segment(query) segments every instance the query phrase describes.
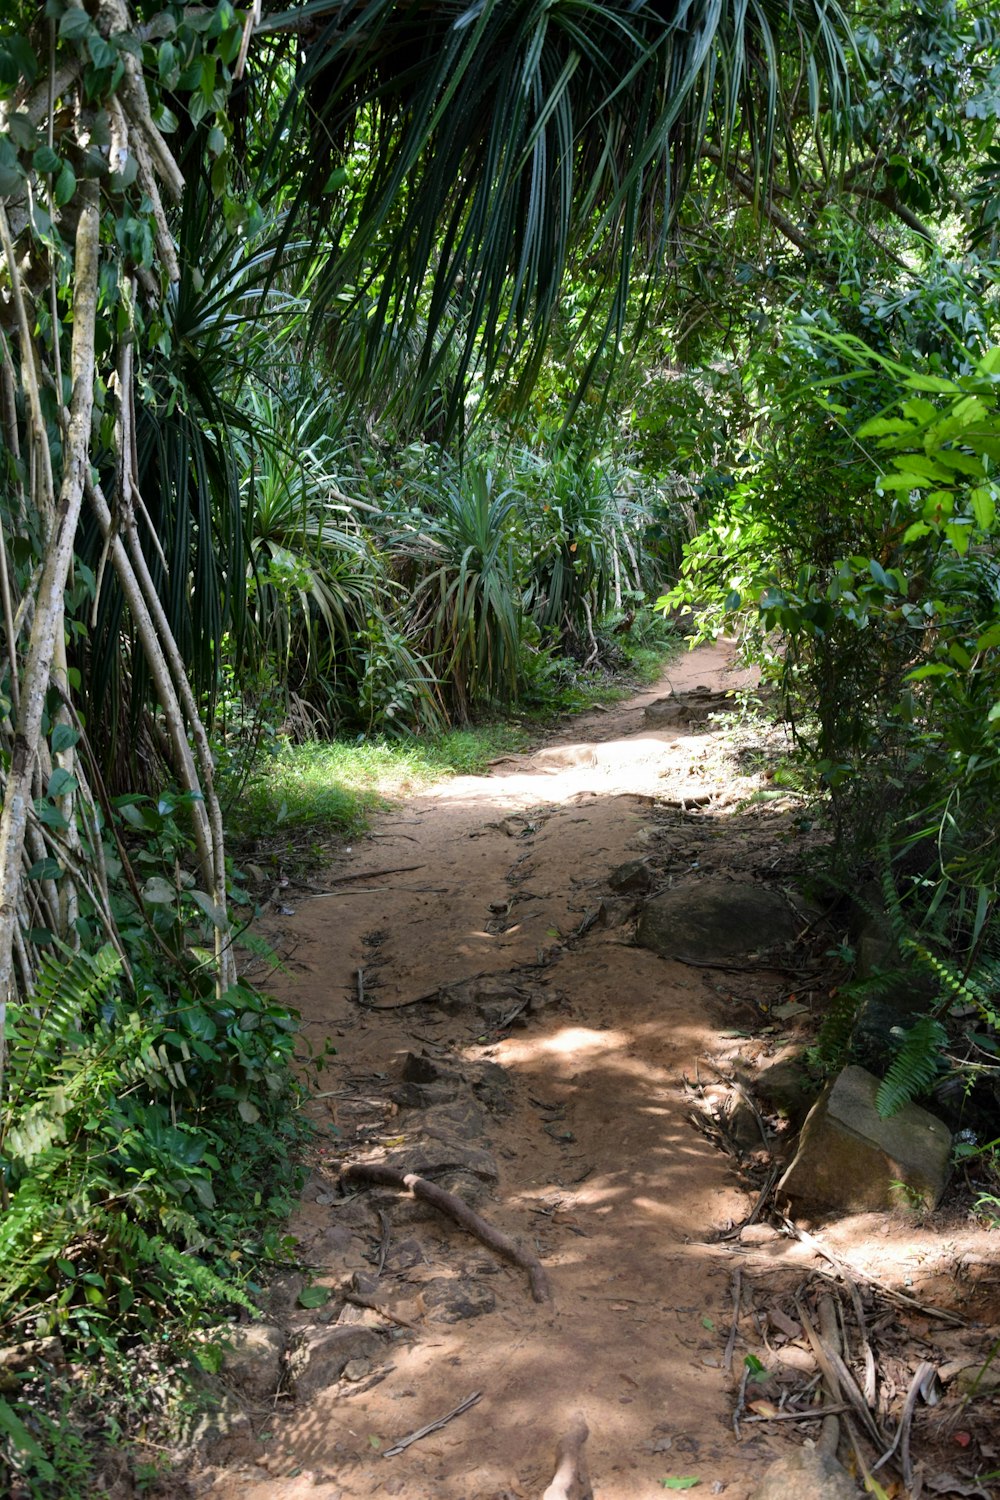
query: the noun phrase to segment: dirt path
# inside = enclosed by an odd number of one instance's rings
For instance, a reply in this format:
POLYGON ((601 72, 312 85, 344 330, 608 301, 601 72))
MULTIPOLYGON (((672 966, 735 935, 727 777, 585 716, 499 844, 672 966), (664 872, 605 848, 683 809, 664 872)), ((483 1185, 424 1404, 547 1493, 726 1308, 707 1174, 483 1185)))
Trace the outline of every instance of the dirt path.
MULTIPOLYGON (((338 1049, 315 1107, 334 1129, 292 1227, 321 1282, 369 1276, 385 1261, 374 1293, 414 1328, 347 1305, 339 1318, 384 1340, 378 1358, 361 1358, 339 1382, 277 1407, 262 1454, 251 1468, 219 1475, 211 1493, 220 1500, 342 1500, 387 1495, 413 1500, 537 1500, 552 1476, 554 1447, 579 1409, 590 1423, 589 1462, 599 1500, 638 1500, 660 1494, 665 1477, 697 1476, 701 1492, 745 1500, 780 1444, 751 1426, 738 1444, 732 1428, 733 1380, 723 1367, 732 1314, 733 1251, 711 1237, 745 1218, 754 1199, 725 1156, 691 1125, 685 1083, 706 1056, 724 1068, 748 1042, 732 1034, 740 1003, 717 973, 665 960, 631 944, 606 878, 612 869, 664 845, 677 870, 725 868, 730 837, 723 819, 661 821, 662 805, 717 792, 733 804, 760 782, 751 776, 735 785, 714 726, 650 729, 643 709, 670 689, 741 684, 721 644, 683 657, 654 689, 615 709, 581 718, 543 750, 499 764, 492 776, 455 779, 416 796, 375 826, 281 926, 289 964, 270 985, 301 1010, 317 1047, 330 1035, 338 1049), (342 1200, 336 1173, 344 1157, 405 1147, 415 1128, 408 1104, 434 1105, 441 1068, 473 1081, 473 1102, 447 1119, 451 1139, 465 1131, 464 1178, 492 1224, 538 1249, 553 1284, 553 1303, 534 1305, 524 1276, 435 1214, 383 1192, 342 1200), (388 1460, 381 1450, 479 1391, 480 1401, 448 1425, 388 1460), (417 1084, 399 1084, 406 1054, 423 1055, 430 1086, 417 1084), (475 1164, 492 1153, 499 1181, 475 1164), (411 1003, 439 992, 451 1004, 411 1003)), ((763 822, 742 844, 744 866, 772 869, 790 855, 763 822)), ((789 982, 773 974, 740 977, 775 1001, 789 982)))

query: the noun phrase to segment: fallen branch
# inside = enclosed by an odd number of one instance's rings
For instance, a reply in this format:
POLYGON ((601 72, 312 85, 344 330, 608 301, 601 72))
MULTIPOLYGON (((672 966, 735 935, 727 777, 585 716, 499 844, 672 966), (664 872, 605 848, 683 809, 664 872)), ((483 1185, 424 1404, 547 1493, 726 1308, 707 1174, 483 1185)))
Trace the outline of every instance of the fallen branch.
POLYGON ((429 1434, 442 1428, 455 1418, 469 1409, 481 1399, 482 1392, 474 1392, 441 1418, 418 1429, 383 1452, 383 1457, 392 1457, 402 1452, 411 1445, 429 1434))
POLYGON ((576 1413, 569 1431, 559 1442, 556 1452, 556 1469, 553 1479, 545 1491, 542 1500, 593 1500, 593 1492, 590 1482, 583 1449, 589 1435, 589 1429, 582 1413, 576 1413))
MULTIPOLYGON (((424 864, 412 864, 407 866, 372 869, 331 877, 329 883, 333 885, 339 885, 369 878, 380 878, 391 874, 411 872, 423 868, 424 864)), ((311 888, 315 894, 320 895, 332 894, 324 890, 318 890, 311 888)))
POLYGON ((426 1202, 451 1218, 496 1254, 527 1271, 534 1300, 539 1303, 551 1301, 551 1293, 545 1271, 534 1252, 523 1249, 511 1238, 491 1225, 468 1206, 462 1199, 415 1173, 405 1173, 381 1163, 359 1163, 350 1164, 342 1174, 343 1180, 373 1184, 411 1191, 415 1197, 426 1202))
POLYGON ((750 1416, 743 1415, 742 1420, 746 1423, 758 1423, 782 1421, 813 1421, 840 1414, 851 1409, 848 1403, 841 1403, 834 1405, 826 1405, 816 1408, 809 1408, 798 1410, 787 1409, 766 1415, 758 1414, 750 1416))
POLYGON ((723 1367, 728 1373, 731 1369, 739 1322, 742 1292, 742 1269, 738 1267, 734 1270, 732 1281, 733 1315, 724 1356, 723 1367))

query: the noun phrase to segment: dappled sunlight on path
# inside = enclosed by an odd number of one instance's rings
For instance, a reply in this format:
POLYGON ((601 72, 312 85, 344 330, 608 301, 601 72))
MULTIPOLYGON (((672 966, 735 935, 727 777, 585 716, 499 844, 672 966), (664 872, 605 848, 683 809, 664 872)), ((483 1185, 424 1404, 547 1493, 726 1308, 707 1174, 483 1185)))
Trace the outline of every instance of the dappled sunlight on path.
MULTIPOLYGON (((736 1446, 730 1422, 731 1388, 723 1363, 731 1304, 731 1266, 710 1237, 746 1215, 750 1202, 728 1159, 691 1126, 682 1082, 702 1055, 719 1055, 720 1004, 707 975, 634 946, 605 898, 609 871, 663 843, 657 803, 745 797, 754 785, 724 765, 715 726, 651 728, 644 707, 673 688, 743 686, 722 644, 682 657, 655 689, 619 707, 578 720, 542 750, 499 763, 490 777, 460 777, 421 793, 377 823, 378 840, 360 841, 342 872, 363 877, 302 903, 282 931, 291 957, 274 987, 303 1011, 314 1044, 332 1033, 338 1052, 323 1081, 336 1120, 336 1093, 398 1079, 405 1055, 424 1050, 458 1068, 491 1064, 504 1070, 509 1094, 486 1127, 501 1179, 477 1207, 493 1224, 536 1246, 552 1280, 554 1303, 537 1307, 529 1301, 522 1272, 500 1264, 443 1220, 421 1217, 392 1236, 420 1235, 452 1276, 474 1271, 496 1297, 493 1311, 452 1325, 420 1316, 418 1332, 395 1331, 384 1380, 353 1393, 339 1387, 278 1408, 262 1469, 220 1479, 213 1493, 228 1500, 328 1500, 393 1495, 409 1500, 503 1500, 540 1495, 551 1476, 555 1443, 578 1408, 586 1414, 594 1492, 604 1500, 635 1500, 661 1493, 663 1477, 698 1475, 704 1491, 743 1500, 771 1450, 761 1437, 736 1446), (529 985, 517 1022, 496 1026, 466 1000, 499 981, 529 985), (482 1399, 459 1418, 389 1460, 380 1455, 391 1442, 442 1415, 475 1390, 482 1399), (367 1005, 357 1004, 359 969, 367 1005)), ((338 1211, 306 1202, 294 1226, 306 1258, 338 1211)), ((707 821, 676 847, 680 870, 709 863, 716 831, 707 821)), ((332 1152, 360 1149, 345 1137, 332 1152)), ((409 1290, 419 1311, 419 1278, 409 1290)))

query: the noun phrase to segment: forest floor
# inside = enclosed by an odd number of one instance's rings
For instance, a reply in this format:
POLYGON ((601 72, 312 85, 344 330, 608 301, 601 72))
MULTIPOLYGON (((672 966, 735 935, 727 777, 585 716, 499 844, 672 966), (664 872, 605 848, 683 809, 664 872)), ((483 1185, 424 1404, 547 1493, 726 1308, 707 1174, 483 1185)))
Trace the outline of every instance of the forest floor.
MULTIPOLYGON (((782 1122, 763 1117, 735 1140, 726 1124, 759 1070, 813 1038, 838 968, 826 951, 844 935, 803 917, 801 944, 775 968, 754 960, 730 970, 663 958, 634 944, 628 895, 608 884, 611 871, 643 858, 658 890, 684 875, 763 881, 790 894, 819 839, 797 801, 774 794, 775 730, 752 716, 654 728, 644 710, 665 693, 747 686, 721 642, 672 661, 660 683, 626 702, 572 720, 536 752, 504 760, 487 776, 449 779, 385 813, 309 888, 289 886, 264 929, 285 963, 266 985, 300 1010, 312 1045, 335 1044, 311 1105, 319 1127, 309 1181, 291 1225, 302 1259, 335 1294, 326 1311, 297 1308, 294 1278, 272 1313, 302 1343, 331 1326, 367 1329, 358 1359, 255 1412, 258 1451, 239 1466, 203 1472, 197 1488, 219 1500, 509 1500, 540 1496, 553 1476, 555 1447, 579 1410, 591 1429, 586 1452, 597 1500, 638 1500, 681 1487, 746 1500, 775 1456, 819 1432, 796 1413, 817 1396, 816 1364, 802 1325, 826 1288, 860 1314, 878 1388, 875 1423, 892 1435, 921 1359, 957 1368, 987 1359, 1000 1305, 995 1239, 958 1201, 930 1216, 864 1214, 812 1226, 813 1240, 756 1204, 780 1154, 782 1122), (535 1304, 525 1276, 430 1207, 384 1189, 341 1188, 345 1164, 385 1157, 418 1166, 435 1149, 453 1155, 451 1181, 490 1223, 538 1252, 552 1287, 552 1301, 535 1304), (384 1450, 479 1392, 474 1405, 393 1457, 384 1450), (347 1280, 382 1312, 340 1298, 347 1280)), ((974 1477, 1000 1465, 996 1394, 963 1404, 953 1381, 941 1402, 913 1413, 912 1457, 930 1493, 997 1494, 1000 1486, 974 1477)), ((887 1495, 907 1494, 891 1462, 879 1472, 887 1495)))

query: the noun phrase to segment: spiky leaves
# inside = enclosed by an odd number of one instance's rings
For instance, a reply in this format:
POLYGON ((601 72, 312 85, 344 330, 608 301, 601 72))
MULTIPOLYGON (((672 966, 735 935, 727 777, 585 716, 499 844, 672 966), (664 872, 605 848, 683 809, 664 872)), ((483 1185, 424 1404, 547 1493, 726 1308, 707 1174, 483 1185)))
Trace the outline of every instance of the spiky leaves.
POLYGON ((446 382, 453 394, 463 392, 474 373, 485 379, 512 356, 523 386, 529 385, 554 318, 569 258, 581 253, 590 282, 591 346, 599 350, 619 337, 633 269, 656 259, 699 153, 710 135, 724 153, 734 136, 749 140, 763 185, 780 136, 783 152, 794 154, 825 101, 841 104, 846 86, 849 29, 836 0, 735 4, 722 0, 502 0, 450 0, 432 7, 414 0, 316 0, 265 18, 264 34, 298 33, 302 60, 265 172, 296 142, 300 205, 331 190, 332 244, 317 292, 332 343, 349 346, 354 384, 368 389, 389 379, 415 330, 421 338, 418 391, 446 382))

